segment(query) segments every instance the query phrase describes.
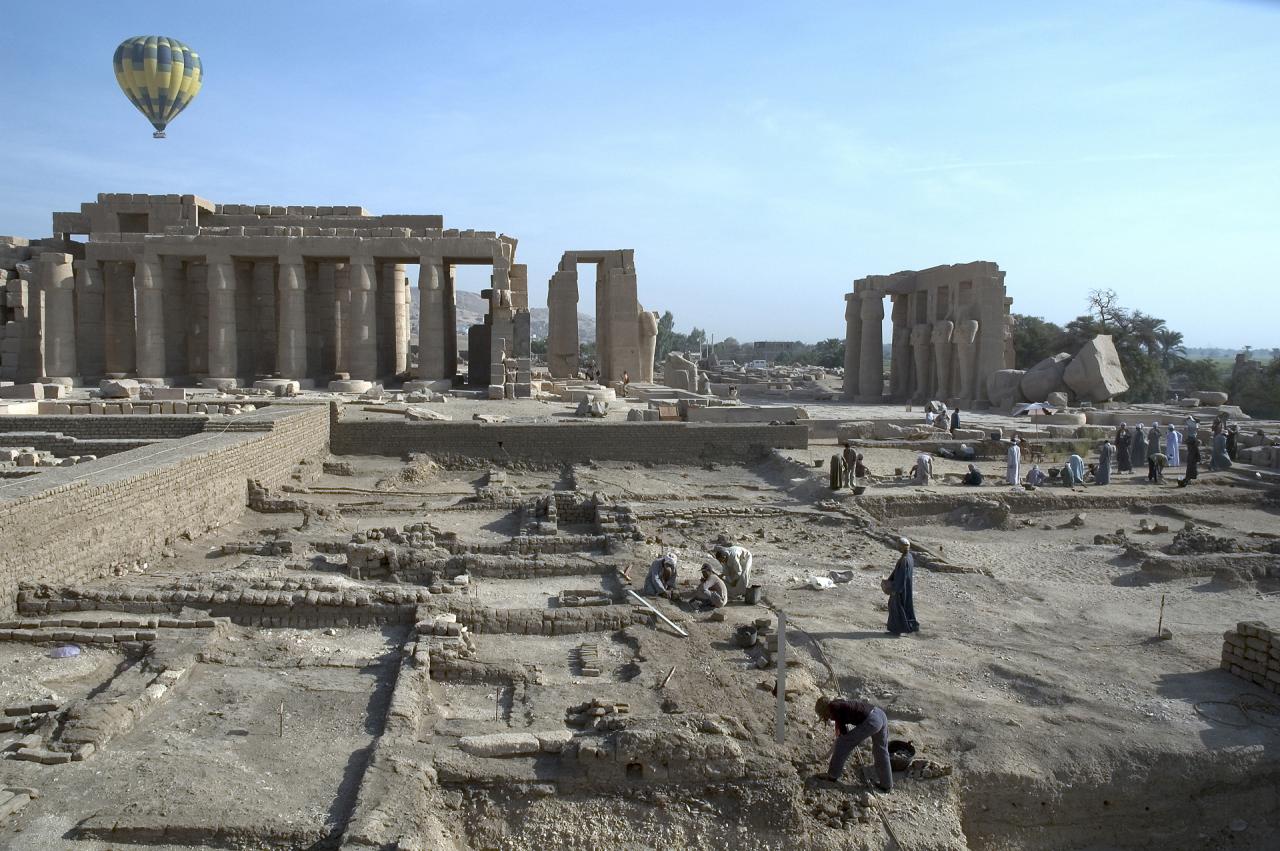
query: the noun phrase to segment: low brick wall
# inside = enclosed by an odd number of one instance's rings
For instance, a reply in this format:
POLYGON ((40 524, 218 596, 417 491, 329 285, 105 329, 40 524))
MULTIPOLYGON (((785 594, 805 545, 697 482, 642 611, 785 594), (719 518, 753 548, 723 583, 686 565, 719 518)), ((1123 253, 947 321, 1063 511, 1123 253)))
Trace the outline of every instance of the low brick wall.
POLYGON ((542 423, 414 422, 347 420, 338 418, 331 427, 331 446, 333 454, 370 454, 402 457, 410 453, 426 453, 439 457, 455 456, 495 461, 524 460, 555 462, 583 462, 589 460, 612 460, 663 463, 744 462, 764 457, 771 448, 806 448, 809 434, 806 425, 751 425, 650 422, 600 423, 542 423))
POLYGON ((1280 633, 1271 629, 1264 623, 1256 621, 1245 621, 1237 624, 1236 630, 1225 632, 1220 667, 1235 675, 1269 690, 1273 693, 1280 694, 1280 633))
POLYGON ((326 450, 329 414, 325 406, 268 408, 252 415, 272 430, 256 432, 209 432, 125 452, 87 464, 54 468, 32 478, 0 481, 0 526, 5 536, 0 551, 0 616, 13 611, 19 581, 73 583, 100 576, 112 562, 149 559, 169 541, 184 533, 194 537, 228 522, 245 510, 249 478, 272 484, 286 480, 299 460, 320 457, 326 450))
POLYGON ((202 432, 208 420, 202 416, 175 415, 51 416, 0 416, 0 444, 4 444, 6 432, 54 432, 81 439, 127 439, 148 440, 181 438, 202 432))

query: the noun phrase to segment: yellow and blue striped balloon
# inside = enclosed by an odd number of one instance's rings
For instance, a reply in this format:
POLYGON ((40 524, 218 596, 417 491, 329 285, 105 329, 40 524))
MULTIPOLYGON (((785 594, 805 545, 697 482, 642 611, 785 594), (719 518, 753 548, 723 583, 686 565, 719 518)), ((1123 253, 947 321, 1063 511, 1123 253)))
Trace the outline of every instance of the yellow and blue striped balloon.
POLYGON ((118 84, 133 104, 156 127, 155 138, 165 138, 165 127, 187 106, 200 90, 203 81, 202 64, 198 54, 179 40, 161 36, 140 36, 127 39, 117 47, 112 61, 118 84))

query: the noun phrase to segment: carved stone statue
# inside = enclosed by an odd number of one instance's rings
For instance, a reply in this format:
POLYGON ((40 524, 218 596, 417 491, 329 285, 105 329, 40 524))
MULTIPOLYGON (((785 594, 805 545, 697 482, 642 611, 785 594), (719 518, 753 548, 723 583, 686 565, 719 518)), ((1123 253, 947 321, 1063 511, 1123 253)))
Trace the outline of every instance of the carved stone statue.
POLYGON ((658 329, 658 313, 641 309, 638 314, 639 330, 641 375, 637 377, 639 381, 647 383, 653 382, 656 347, 656 337, 658 329))
POLYGON ((936 397, 941 400, 946 400, 951 394, 952 338, 955 324, 949 320, 941 320, 933 324, 932 338, 935 373, 936 397))
POLYGON ((928 401, 931 393, 930 370, 930 340, 932 332, 931 326, 926 323, 914 325, 911 331, 911 349, 914 365, 914 382, 912 398, 918 401, 928 401))
POLYGON ((959 378, 959 388, 956 396, 968 403, 974 399, 976 360, 976 342, 979 325, 978 320, 968 319, 958 323, 953 334, 953 340, 956 349, 957 371, 959 378))

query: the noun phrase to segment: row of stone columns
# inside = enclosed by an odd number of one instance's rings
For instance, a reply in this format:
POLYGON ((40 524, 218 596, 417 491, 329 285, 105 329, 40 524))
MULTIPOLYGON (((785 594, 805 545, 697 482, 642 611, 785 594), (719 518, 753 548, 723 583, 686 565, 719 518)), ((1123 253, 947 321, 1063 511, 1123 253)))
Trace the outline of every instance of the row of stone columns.
MULTIPOLYGON (((982 400, 983 394, 975 379, 978 371, 979 320, 909 323, 906 296, 896 296, 893 313, 893 331, 890 359, 890 398, 897 401, 955 400, 967 405, 982 400)), ((846 294, 846 338, 844 398, 864 402, 883 401, 883 293, 868 290, 846 294)))
POLYGON ((215 382, 233 383, 251 373, 295 378, 326 377, 321 364, 312 362, 314 348, 308 341, 318 333, 332 334, 324 361, 354 377, 370 380, 408 368, 409 304, 403 264, 385 260, 376 273, 374 257, 311 261, 313 279, 336 284, 335 266, 345 264, 346 287, 329 286, 335 304, 321 311, 309 293, 307 260, 295 255, 239 262, 254 264, 246 273, 254 295, 250 305, 240 304, 236 263, 230 256, 184 257, 146 254, 135 261, 72 261, 70 254, 41 254, 39 272, 43 302, 42 347, 44 377, 52 381, 127 375, 153 382, 196 375, 215 382), (309 307, 314 317, 333 315, 332 328, 310 328, 309 307), (247 339, 258 347, 246 354, 239 347, 247 339))

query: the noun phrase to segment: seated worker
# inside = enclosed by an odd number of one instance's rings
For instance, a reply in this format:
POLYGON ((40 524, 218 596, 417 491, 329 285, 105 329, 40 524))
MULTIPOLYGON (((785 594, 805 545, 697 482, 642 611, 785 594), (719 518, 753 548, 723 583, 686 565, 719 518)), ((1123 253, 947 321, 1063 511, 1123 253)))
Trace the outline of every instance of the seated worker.
POLYGON ((968 471, 964 476, 962 480, 963 484, 969 486, 980 486, 983 484, 984 476, 973 464, 968 464, 968 471))
POLYGON ((870 478, 872 474, 864 462, 864 457, 862 453, 856 453, 853 471, 854 478, 859 479, 870 478))
POLYGON ((723 569, 722 578, 727 590, 727 599, 744 598, 750 585, 753 556, 751 552, 743 547, 735 545, 729 546, 719 545, 714 548, 714 556, 723 569))
POLYGON ((1031 468, 1025 478, 1026 484, 1035 487, 1040 487, 1049 480, 1049 476, 1039 469, 1038 463, 1031 468))
POLYGON ((727 603, 728 593, 725 583, 715 572, 711 564, 705 563, 701 567, 702 580, 698 587, 692 592, 691 600, 705 607, 714 609, 723 607, 727 603))
POLYGON ((644 595, 670 597, 675 593, 677 577, 677 556, 673 553, 668 553, 653 562, 646 578, 643 589, 644 595))
POLYGON ((915 484, 927 485, 931 483, 933 474, 932 457, 927 453, 922 452, 918 454, 914 470, 914 476, 913 480, 915 484))

